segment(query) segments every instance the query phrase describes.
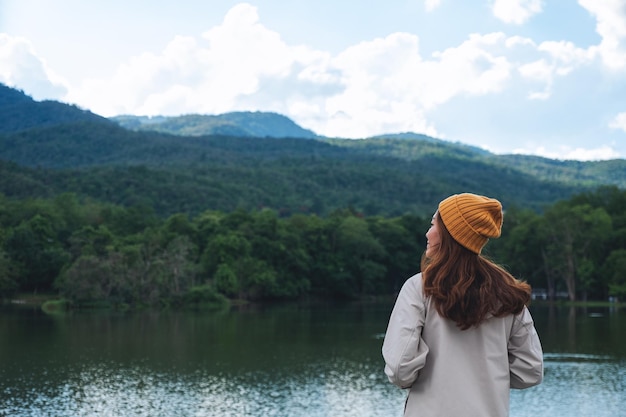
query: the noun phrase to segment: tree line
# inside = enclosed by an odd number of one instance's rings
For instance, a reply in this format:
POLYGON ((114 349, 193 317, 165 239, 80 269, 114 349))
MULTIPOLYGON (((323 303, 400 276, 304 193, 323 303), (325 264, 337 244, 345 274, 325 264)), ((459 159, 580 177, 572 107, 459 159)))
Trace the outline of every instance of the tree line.
MULTIPOLYGON (((337 210, 326 216, 299 214, 284 216, 270 209, 223 212, 208 210, 193 217, 181 212, 165 218, 157 216, 149 205, 126 207, 80 199, 75 194, 66 193, 51 199, 12 199, 0 196, 0 291, 5 299, 19 292, 55 294, 77 306, 99 303, 124 306, 177 306, 227 299, 266 301, 308 298, 343 299, 395 293, 407 278, 418 271, 430 217, 410 214, 392 217, 366 216, 351 208, 337 210)), ((485 253, 536 288, 544 288, 551 299, 564 292, 570 300, 625 297, 626 291, 626 192, 613 186, 608 186, 555 203, 541 213, 514 207, 506 208, 502 238, 488 243, 485 253)))

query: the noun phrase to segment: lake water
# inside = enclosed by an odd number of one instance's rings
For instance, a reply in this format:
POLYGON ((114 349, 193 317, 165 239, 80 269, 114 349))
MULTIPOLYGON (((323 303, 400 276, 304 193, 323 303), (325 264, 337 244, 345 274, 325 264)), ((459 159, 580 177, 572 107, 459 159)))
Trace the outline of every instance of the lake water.
MULTIPOLYGON (((380 350, 391 304, 345 304, 310 307, 291 305, 256 308, 249 307, 216 312, 105 313, 101 312, 84 312, 49 317, 35 308, 4 306, 0 312, 0 416, 13 417, 38 416, 109 416, 114 417, 147 416, 203 416, 360 417, 401 416, 405 392, 388 383, 384 374, 380 350)), ((561 308, 533 305, 531 309, 545 350, 545 379, 541 385, 524 391, 512 391, 510 416, 517 417, 607 417, 626 416, 626 309, 590 308, 561 308)))

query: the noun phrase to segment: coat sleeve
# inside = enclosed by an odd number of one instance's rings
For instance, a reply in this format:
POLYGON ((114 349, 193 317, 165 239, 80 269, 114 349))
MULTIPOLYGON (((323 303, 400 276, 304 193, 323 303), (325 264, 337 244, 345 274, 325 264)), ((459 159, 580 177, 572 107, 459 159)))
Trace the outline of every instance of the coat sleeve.
POLYGON ((508 351, 510 375, 510 384, 511 388, 522 389, 530 387, 541 383, 543 376, 543 354, 541 344, 530 313, 526 307, 522 312, 515 317, 512 327, 511 333, 508 344, 508 351))
POLYGON ((399 294, 391 314, 382 349, 382 354, 385 361, 385 372, 390 382, 402 388, 409 388, 418 377, 420 369, 424 367, 429 349, 421 337, 425 319, 425 310, 422 289, 421 275, 418 274, 405 282, 399 294))

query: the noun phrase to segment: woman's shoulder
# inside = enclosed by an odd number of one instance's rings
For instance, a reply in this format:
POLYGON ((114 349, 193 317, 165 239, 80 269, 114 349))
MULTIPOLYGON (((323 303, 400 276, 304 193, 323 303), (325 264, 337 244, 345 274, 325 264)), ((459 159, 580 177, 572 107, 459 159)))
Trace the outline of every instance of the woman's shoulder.
POLYGON ((419 300, 423 302, 425 298, 424 293, 422 273, 417 273, 406 280, 399 295, 403 295, 409 297, 414 300, 419 300))
POLYGON ((410 277, 405 281, 404 286, 408 286, 419 290, 422 291, 423 287, 423 282, 422 273, 420 272, 410 277))

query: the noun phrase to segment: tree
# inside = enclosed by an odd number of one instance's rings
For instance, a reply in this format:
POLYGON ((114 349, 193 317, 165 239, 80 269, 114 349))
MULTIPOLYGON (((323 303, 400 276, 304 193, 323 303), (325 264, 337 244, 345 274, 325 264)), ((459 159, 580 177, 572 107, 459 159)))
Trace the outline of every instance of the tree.
POLYGON ((374 237, 384 247, 384 253, 380 263, 384 266, 386 271, 384 285, 380 290, 384 293, 396 293, 407 279, 419 271, 421 256, 425 246, 420 240, 424 241, 423 237, 430 224, 420 217, 405 215, 404 216, 390 219, 375 217, 367 219, 370 231, 374 237))
POLYGON ((243 257, 234 265, 234 269, 237 276, 237 280, 242 284, 240 290, 240 298, 255 300, 270 298, 276 293, 276 283, 277 285, 276 271, 268 265, 265 261, 251 257, 243 257))
POLYGON ((544 260, 547 236, 547 229, 544 217, 532 211, 513 208, 506 211, 504 217, 503 230, 501 238, 488 243, 489 254, 494 254, 495 260, 502 263, 516 277, 526 281, 534 287, 539 288, 546 288, 550 299, 554 299, 556 292, 556 278, 546 266, 544 260))
POLYGON ((569 299, 575 302, 577 294, 577 286, 580 286, 584 296, 592 283, 593 277, 591 273, 599 266, 594 264, 593 249, 603 247, 611 229, 611 218, 603 208, 593 208, 587 204, 576 205, 563 201, 557 203, 548 209, 545 214, 545 225, 548 236, 546 244, 546 261, 548 268, 562 277, 566 285, 569 299))
POLYGON ((19 277, 19 289, 30 291, 47 290, 51 289, 54 280, 69 259, 69 255, 63 248, 58 240, 52 222, 48 219, 38 214, 28 220, 24 221, 9 234, 6 244, 7 253, 17 269, 16 272, 19 277))
POLYGON ((55 286, 60 292, 62 296, 75 303, 81 304, 98 301, 107 301, 115 287, 115 280, 120 271, 113 267, 114 264, 109 257, 99 257, 91 255, 86 255, 78 258, 55 282, 55 286))
POLYGON ((224 215, 223 213, 212 211, 205 211, 193 219, 193 227, 196 231, 196 240, 195 242, 198 248, 199 253, 202 254, 206 247, 208 241, 216 234, 220 231, 221 227, 220 222, 224 215))
POLYGON ((17 290, 18 286, 17 280, 17 276, 14 265, 12 263, 7 254, 4 250, 0 249, 0 298, 1 298, 17 290))
POLYGON ((165 230, 168 235, 167 240, 171 239, 177 236, 187 236, 190 240, 195 242, 197 238, 197 230, 195 224, 189 221, 189 218, 187 214, 179 213, 173 215, 166 219, 163 225, 163 229, 165 230))
POLYGON ((218 265, 216 272, 213 274, 213 279, 215 287, 219 292, 227 296, 232 297, 238 296, 242 290, 236 273, 230 265, 226 263, 222 263, 218 265))
POLYGON ((340 257, 335 247, 336 236, 336 230, 342 218, 337 215, 330 218, 322 218, 315 215, 306 216, 298 214, 286 219, 287 227, 292 234, 297 236, 299 251, 293 252, 291 260, 297 263, 298 269, 302 269, 302 277, 306 277, 306 290, 317 296, 340 296, 345 297, 354 292, 354 288, 339 284, 349 281, 349 276, 341 264, 340 257))
POLYGON ((626 298, 626 249, 615 249, 609 254, 603 267, 603 274, 607 277, 609 290, 609 295, 615 296, 621 298, 626 298))
POLYGON ((201 257, 201 261, 204 272, 210 277, 216 272, 220 264, 226 264, 231 265, 241 258, 249 256, 251 249, 250 242, 240 233, 235 231, 231 231, 226 233, 215 235, 209 241, 204 252, 201 257))
POLYGON ((82 255, 103 256, 110 250, 114 240, 114 236, 105 225, 99 225, 95 227, 90 225, 87 225, 75 231, 68 240, 70 245, 70 252, 75 259, 82 255))
POLYGON ((386 272, 385 266, 380 262, 386 255, 385 249, 369 230, 368 223, 363 219, 354 216, 350 216, 343 219, 337 228, 336 237, 336 249, 341 257, 343 265, 351 278, 351 293, 360 295, 376 293, 378 289, 382 290, 381 285, 386 272))
POLYGON ((258 266, 265 270, 265 273, 256 277, 268 283, 262 292, 266 298, 294 298, 306 293, 310 289, 309 274, 309 266, 310 258, 304 248, 302 240, 289 225, 285 220, 279 218, 275 211, 265 209, 251 215, 249 223, 241 224, 238 229, 243 233, 251 244, 250 257, 263 262, 258 266))

